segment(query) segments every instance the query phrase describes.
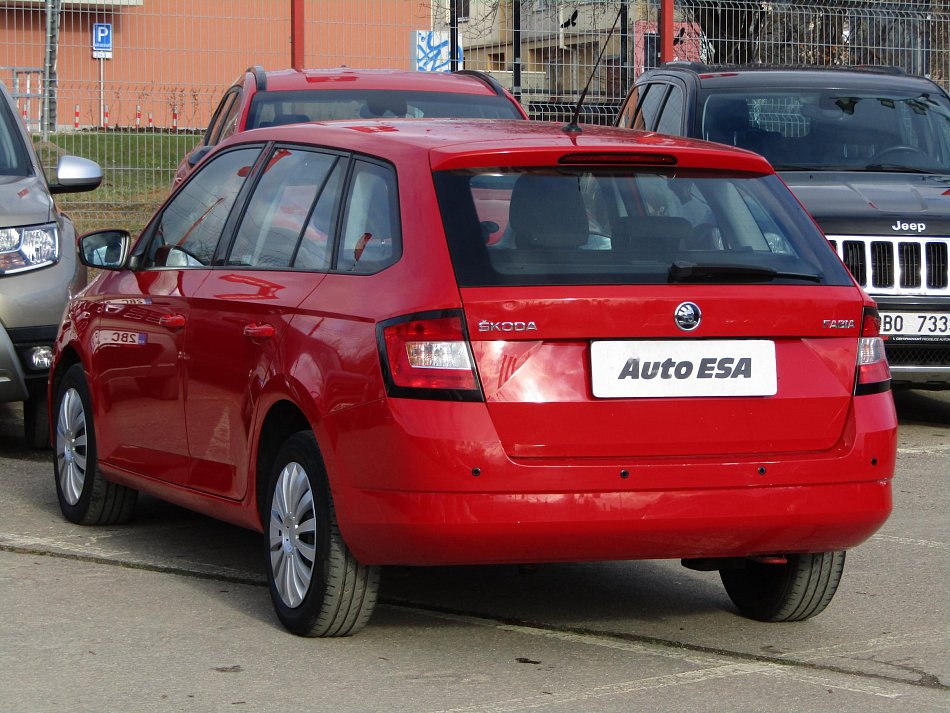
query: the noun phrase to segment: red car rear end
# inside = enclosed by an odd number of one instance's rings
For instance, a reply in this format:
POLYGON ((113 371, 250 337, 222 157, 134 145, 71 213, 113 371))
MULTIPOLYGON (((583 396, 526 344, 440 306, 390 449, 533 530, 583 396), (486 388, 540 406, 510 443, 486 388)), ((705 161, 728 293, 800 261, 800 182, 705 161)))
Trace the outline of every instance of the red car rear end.
MULTIPOLYGON (((170 201, 139 241, 73 308, 61 335, 54 399, 67 427, 69 354, 83 363, 97 413, 102 477, 123 487, 141 489, 218 517, 265 530, 272 595, 279 617, 296 634, 351 634, 369 619, 382 564, 418 565, 677 558, 690 567, 718 571, 738 610, 759 620, 805 620, 826 608, 840 581, 846 551, 873 535, 890 514, 897 425, 875 307, 854 282, 813 222, 763 159, 747 152, 614 129, 574 131, 528 122, 394 121, 340 123, 256 131, 225 144, 170 201), (214 222, 222 234, 193 265, 154 262, 166 216, 182 201, 189 207, 222 181, 201 181, 230 159, 239 182, 214 222), (136 314, 158 331, 172 298, 184 328, 160 364, 97 372, 103 339, 79 324, 100 312, 113 333, 158 346, 165 342, 120 320, 136 314), (165 374, 156 409, 180 399, 185 427, 175 460, 148 458, 132 421, 137 386, 165 374), (321 190, 273 190, 282 169, 291 183, 317 163, 311 152, 332 168, 336 204, 321 190), (335 571, 355 588, 341 619, 325 618, 340 606, 335 571), (279 231, 284 268, 257 260, 279 231), (318 239, 324 267, 294 267, 318 239), (280 194, 314 201, 289 212, 280 194), (253 217, 271 203, 282 219, 253 217), (304 226, 311 215, 325 221, 320 232, 304 226)), ((186 246, 209 221, 207 211, 201 216, 179 241, 186 246)), ((57 482, 76 460, 66 440, 57 482)), ((63 511, 82 522, 82 496, 63 511)))

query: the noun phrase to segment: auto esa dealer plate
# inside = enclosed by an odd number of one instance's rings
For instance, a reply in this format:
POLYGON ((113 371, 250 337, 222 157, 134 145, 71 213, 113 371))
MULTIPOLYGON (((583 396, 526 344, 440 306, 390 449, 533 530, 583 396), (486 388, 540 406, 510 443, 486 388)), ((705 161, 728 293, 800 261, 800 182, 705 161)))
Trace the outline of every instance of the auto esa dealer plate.
POLYGON ((777 392, 775 346, 771 340, 719 340, 639 341, 594 341, 590 347, 593 395, 600 398, 744 396, 770 396, 777 392))

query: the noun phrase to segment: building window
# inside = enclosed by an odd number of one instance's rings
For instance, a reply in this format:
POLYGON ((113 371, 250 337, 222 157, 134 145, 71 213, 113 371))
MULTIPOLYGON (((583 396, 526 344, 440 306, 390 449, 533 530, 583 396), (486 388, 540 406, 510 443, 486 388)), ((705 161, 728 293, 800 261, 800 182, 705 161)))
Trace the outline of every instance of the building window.
POLYGON ((465 22, 469 20, 470 16, 470 0, 448 0, 447 15, 447 24, 451 25, 453 21, 453 11, 458 22, 465 22))

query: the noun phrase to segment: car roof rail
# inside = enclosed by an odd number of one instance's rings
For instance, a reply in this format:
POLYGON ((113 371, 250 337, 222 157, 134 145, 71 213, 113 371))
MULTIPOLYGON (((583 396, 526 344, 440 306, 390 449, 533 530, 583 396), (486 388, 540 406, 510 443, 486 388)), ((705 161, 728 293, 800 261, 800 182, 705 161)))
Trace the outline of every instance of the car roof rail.
POLYGON ((504 96, 504 90, 501 84, 491 75, 481 71, 475 70, 469 70, 463 69, 454 71, 453 74, 457 75, 470 76, 477 78, 485 84, 499 96, 504 96))
POLYGON ((257 90, 262 91, 266 90, 267 84, 267 78, 263 66, 259 65, 255 65, 247 68, 246 72, 254 75, 257 90))
POLYGON ((745 64, 709 64, 697 61, 690 61, 674 60, 660 65, 655 69, 673 68, 690 70, 699 73, 765 70, 796 71, 845 71, 854 70, 887 74, 898 76, 907 76, 907 72, 900 67, 889 65, 873 65, 869 64, 851 65, 831 65, 781 64, 749 63, 745 64))

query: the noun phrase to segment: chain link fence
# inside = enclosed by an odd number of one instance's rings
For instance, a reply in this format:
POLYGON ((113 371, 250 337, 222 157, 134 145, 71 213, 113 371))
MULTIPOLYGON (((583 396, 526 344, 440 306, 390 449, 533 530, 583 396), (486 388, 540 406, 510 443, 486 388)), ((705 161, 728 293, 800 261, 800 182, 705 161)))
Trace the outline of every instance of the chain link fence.
MULTIPOLYGON (((97 160, 107 172, 102 189, 63 201, 84 231, 105 225, 139 228, 169 191, 178 161, 198 140, 225 88, 249 65, 280 69, 291 65, 292 0, 0 0, 0 77, 16 99, 18 110, 34 133, 45 165, 54 167, 58 156, 68 152, 97 160)), ((659 62, 658 0, 303 0, 304 63, 311 67, 350 66, 448 71, 454 66, 487 71, 516 94, 534 118, 563 120, 590 82, 580 120, 611 124, 618 105, 637 76, 659 62)), ((823 3, 739 0, 675 0, 673 22, 673 52, 677 59, 719 63, 761 63, 779 65, 892 65, 950 86, 950 0, 903 2, 845 0, 823 3)))

